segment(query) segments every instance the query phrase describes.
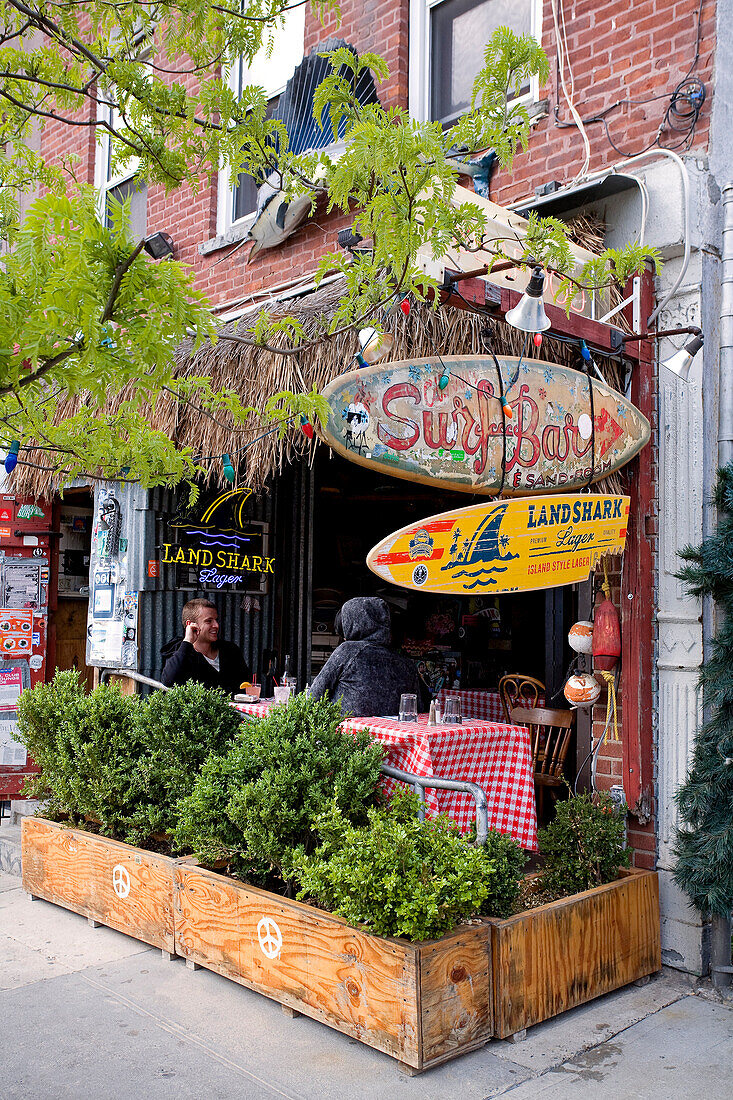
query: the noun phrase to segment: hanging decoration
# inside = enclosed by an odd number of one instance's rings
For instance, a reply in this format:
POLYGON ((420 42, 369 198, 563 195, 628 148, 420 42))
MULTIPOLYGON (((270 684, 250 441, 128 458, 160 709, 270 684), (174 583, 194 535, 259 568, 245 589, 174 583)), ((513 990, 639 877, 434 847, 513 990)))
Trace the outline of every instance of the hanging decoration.
POLYGON ((231 457, 228 453, 222 454, 223 470, 224 476, 231 484, 235 481, 236 473, 232 463, 231 457))
POLYGON ((585 672, 570 675, 564 688, 564 696, 574 708, 582 708, 591 707, 599 698, 601 691, 601 686, 592 674, 585 672))
POLYGON ((20 442, 17 440, 12 440, 4 461, 4 467, 7 474, 12 473, 16 466, 18 461, 18 456, 20 448, 20 442))
POLYGON ((610 598, 610 587, 608 579, 607 566, 604 561, 604 580, 602 588, 604 595, 604 599, 597 608, 595 612, 592 640, 592 654, 595 668, 607 672, 613 669, 621 653, 621 638, 620 621, 617 609, 610 598))
POLYGON ((591 494, 581 496, 557 494, 551 496, 487 502, 421 519, 390 535, 369 551, 367 566, 385 581, 410 589, 441 594, 483 595, 544 589, 586 580, 599 557, 624 551, 630 498, 591 494))
POLYGON ((314 427, 305 416, 301 415, 300 420, 301 429, 304 435, 310 440, 312 440, 314 436, 314 427))
POLYGON ((538 359, 497 358, 504 379, 516 379, 505 397, 492 355, 460 357, 440 356, 370 366, 338 376, 323 390, 330 409, 324 432, 326 442, 344 457, 382 473, 470 493, 514 495, 581 488, 608 475, 630 461, 650 439, 649 422, 623 396, 598 380, 591 384, 587 374, 538 359), (356 442, 348 409, 359 400, 368 411, 356 442))
POLYGON ((581 620, 572 625, 568 634, 568 642, 570 646, 576 653, 585 654, 590 654, 592 650, 594 625, 591 621, 581 620))

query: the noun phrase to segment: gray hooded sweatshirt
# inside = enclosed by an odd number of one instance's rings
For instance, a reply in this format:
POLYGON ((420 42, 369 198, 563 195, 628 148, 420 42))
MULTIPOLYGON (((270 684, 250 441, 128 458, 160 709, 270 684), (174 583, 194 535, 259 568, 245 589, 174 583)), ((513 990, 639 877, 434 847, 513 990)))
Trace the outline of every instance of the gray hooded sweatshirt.
POLYGON ((389 608, 383 599, 373 597, 362 597, 348 600, 339 611, 340 628, 345 640, 337 647, 311 685, 310 694, 317 699, 327 693, 331 699, 340 699, 343 713, 360 717, 398 714, 401 693, 417 693, 421 703, 419 677, 414 663, 390 650, 391 620, 389 608))

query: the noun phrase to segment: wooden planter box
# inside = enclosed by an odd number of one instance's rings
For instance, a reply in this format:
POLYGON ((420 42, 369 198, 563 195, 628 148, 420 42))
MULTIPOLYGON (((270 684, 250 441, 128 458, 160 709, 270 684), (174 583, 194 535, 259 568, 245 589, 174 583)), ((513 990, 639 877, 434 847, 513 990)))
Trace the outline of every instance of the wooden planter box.
POLYGON ((398 1059, 403 1067, 418 1072, 484 1045, 493 1035, 503 1038, 647 975, 661 968, 658 884, 656 873, 641 870, 623 871, 617 882, 504 919, 490 919, 463 926, 436 941, 416 943, 368 934, 319 909, 281 897, 196 866, 191 859, 172 859, 41 819, 24 818, 22 828, 23 885, 27 891, 166 951, 184 956, 190 966, 202 965, 282 1004, 286 1011, 307 1015, 398 1059))
POLYGON ((504 920, 490 919, 492 947, 495 1034, 501 1039, 661 969, 659 894, 657 873, 638 869, 622 871, 619 879, 601 887, 530 910, 504 920))
POLYGON ((172 954, 174 950, 173 884, 174 869, 179 861, 142 850, 123 843, 42 819, 26 817, 22 822, 22 876, 24 889, 31 895, 57 904, 172 954))
POLYGON ((436 941, 414 944, 402 939, 384 938, 359 931, 336 916, 188 864, 175 868, 175 950, 193 964, 201 965, 332 1027, 398 1059, 403 1066, 418 1072, 485 1044, 493 1036, 489 926, 484 922, 462 927, 436 941))

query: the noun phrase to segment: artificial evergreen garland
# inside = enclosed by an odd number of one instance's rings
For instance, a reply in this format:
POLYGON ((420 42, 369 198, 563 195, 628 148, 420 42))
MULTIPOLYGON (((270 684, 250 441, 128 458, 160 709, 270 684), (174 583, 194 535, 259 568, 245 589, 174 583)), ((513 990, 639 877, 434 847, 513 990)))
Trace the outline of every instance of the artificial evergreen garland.
POLYGON ((718 604, 721 614, 719 627, 712 642, 711 655, 702 668, 700 679, 706 706, 711 709, 711 717, 699 731, 688 776, 676 795, 682 822, 676 837, 674 879, 701 912, 728 917, 733 909, 733 467, 732 463, 719 470, 715 497, 720 516, 716 532, 697 548, 688 547, 680 554, 687 564, 678 575, 695 597, 712 596, 718 604))

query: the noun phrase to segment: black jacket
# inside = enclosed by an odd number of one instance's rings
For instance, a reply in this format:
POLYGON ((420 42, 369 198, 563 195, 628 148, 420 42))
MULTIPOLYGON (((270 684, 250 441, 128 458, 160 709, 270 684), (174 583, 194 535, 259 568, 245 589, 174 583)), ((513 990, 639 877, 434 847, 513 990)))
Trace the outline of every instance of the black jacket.
POLYGON ((201 683, 208 687, 221 687, 229 696, 239 692, 241 683, 250 680, 250 671, 238 646, 226 641, 220 641, 218 651, 220 666, 219 672, 196 650, 192 644, 179 637, 166 644, 160 652, 165 662, 160 680, 167 686, 186 683, 191 680, 201 683))
POLYGON ((388 648, 391 630, 389 606, 383 600, 375 597, 362 597, 347 601, 340 610, 341 630, 345 639, 331 655, 311 685, 310 695, 318 699, 327 692, 331 699, 340 699, 343 712, 355 716, 397 715, 401 693, 417 693, 419 710, 425 708, 427 701, 415 664, 410 660, 395 653, 388 648))

